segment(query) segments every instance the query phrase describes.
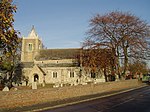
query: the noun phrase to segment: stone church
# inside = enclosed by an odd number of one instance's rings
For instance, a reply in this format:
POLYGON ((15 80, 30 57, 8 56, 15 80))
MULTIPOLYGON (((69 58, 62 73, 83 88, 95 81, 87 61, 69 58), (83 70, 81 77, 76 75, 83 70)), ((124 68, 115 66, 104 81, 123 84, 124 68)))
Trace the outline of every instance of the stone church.
POLYGON ((80 55, 81 51, 79 48, 73 49, 74 48, 68 49, 70 48, 64 49, 44 49, 43 46, 42 42, 40 38, 36 32, 34 26, 31 31, 28 36, 29 37, 23 37, 22 42, 21 63, 22 61, 23 67, 22 73, 28 80, 28 84, 32 84, 31 83, 36 81, 39 84, 45 83, 48 84, 68 84, 73 85, 82 84, 86 84, 86 83, 94 80, 96 82, 103 82, 105 81, 103 75, 99 77, 94 78, 91 78, 91 75, 86 73, 81 70, 82 68, 78 61, 76 61, 77 59, 77 55, 80 55))

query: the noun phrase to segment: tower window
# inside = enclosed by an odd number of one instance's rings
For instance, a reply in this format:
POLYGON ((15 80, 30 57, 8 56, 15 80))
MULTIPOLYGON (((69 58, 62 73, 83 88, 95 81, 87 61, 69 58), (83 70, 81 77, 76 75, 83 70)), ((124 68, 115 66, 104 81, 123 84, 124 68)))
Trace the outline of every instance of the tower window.
POLYGON ((32 43, 29 43, 28 46, 29 51, 32 51, 33 50, 33 46, 32 43))

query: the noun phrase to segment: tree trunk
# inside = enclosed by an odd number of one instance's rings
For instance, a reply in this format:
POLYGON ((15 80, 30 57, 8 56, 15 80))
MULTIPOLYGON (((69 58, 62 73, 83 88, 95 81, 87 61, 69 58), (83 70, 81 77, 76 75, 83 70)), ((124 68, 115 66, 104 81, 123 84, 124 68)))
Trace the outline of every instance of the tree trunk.
POLYGON ((105 81, 108 82, 107 77, 106 67, 104 67, 104 72, 103 70, 104 73, 105 81))
POLYGON ((111 75, 114 76, 115 76, 115 72, 116 66, 115 65, 116 61, 115 57, 116 59, 115 55, 116 57, 116 52, 115 48, 112 48, 112 54, 111 67, 111 75))
POLYGON ((128 46, 125 46, 124 49, 124 66, 123 75, 125 76, 127 74, 125 74, 127 70, 128 64, 128 55, 127 50, 128 46))
POLYGON ((120 67, 119 56, 120 58, 119 49, 117 46, 117 60, 116 61, 117 65, 116 63, 117 69, 116 67, 117 71, 117 74, 119 79, 121 79, 120 67))

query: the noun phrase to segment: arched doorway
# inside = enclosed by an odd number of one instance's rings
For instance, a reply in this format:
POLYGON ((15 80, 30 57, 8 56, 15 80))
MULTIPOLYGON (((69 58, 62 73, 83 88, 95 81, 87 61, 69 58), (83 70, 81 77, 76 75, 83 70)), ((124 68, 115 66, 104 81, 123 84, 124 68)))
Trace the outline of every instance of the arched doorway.
POLYGON ((34 82, 38 81, 39 79, 39 78, 38 74, 34 74, 34 82))

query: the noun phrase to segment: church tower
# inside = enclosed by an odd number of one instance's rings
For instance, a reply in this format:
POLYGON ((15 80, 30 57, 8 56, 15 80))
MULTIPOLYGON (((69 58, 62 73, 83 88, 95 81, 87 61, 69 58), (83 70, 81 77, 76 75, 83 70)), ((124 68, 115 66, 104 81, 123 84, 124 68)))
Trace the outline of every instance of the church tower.
POLYGON ((28 36, 29 37, 23 37, 22 42, 22 47, 21 58, 21 62, 33 62, 36 56, 39 52, 40 49, 42 49, 42 43, 40 39, 35 30, 34 26, 33 26, 31 31, 28 36))

